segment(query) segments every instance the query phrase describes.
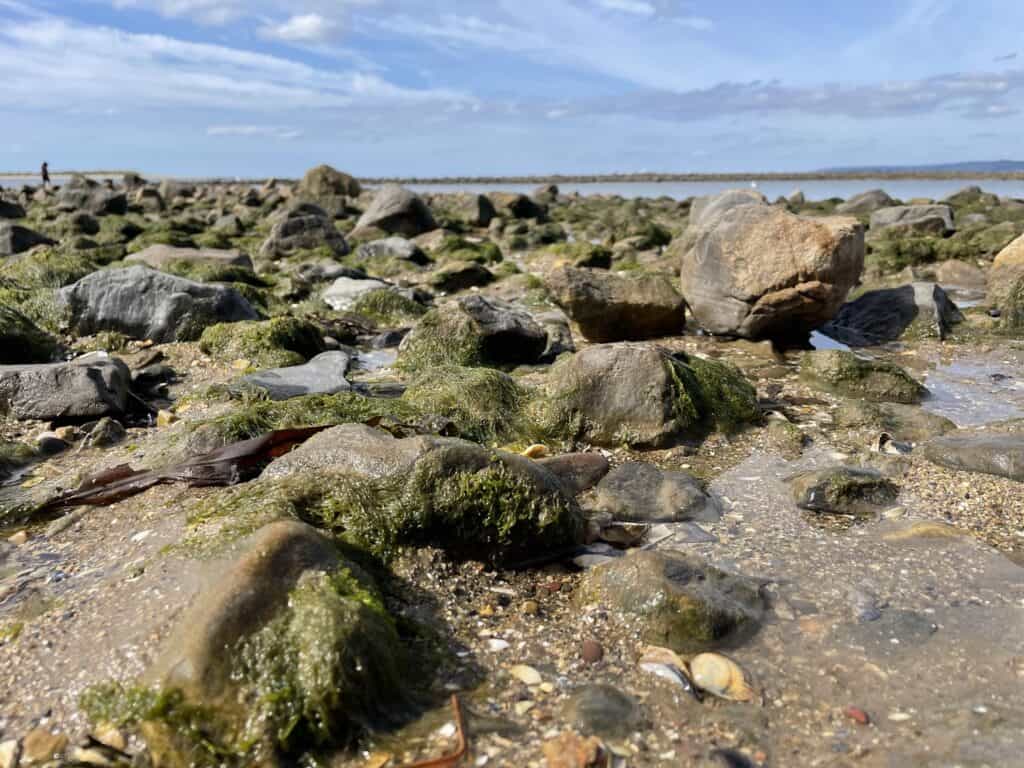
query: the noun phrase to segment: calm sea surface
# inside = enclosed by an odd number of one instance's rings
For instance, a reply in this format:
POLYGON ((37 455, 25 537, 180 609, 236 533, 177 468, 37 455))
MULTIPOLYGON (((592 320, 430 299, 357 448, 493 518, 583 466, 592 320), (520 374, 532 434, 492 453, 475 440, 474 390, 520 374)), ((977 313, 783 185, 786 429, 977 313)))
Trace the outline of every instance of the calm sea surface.
MULTIPOLYGON (((847 199, 866 190, 881 188, 894 197, 903 200, 918 198, 941 199, 969 185, 976 185, 997 195, 1024 199, 1024 181, 951 179, 913 179, 907 180, 866 179, 862 180, 826 180, 804 181, 789 180, 757 182, 757 188, 770 199, 789 194, 799 188, 810 201, 836 197, 847 199)), ((694 182, 638 182, 566 183, 558 186, 563 193, 618 195, 626 198, 667 196, 678 199, 714 194, 724 190, 750 185, 736 182, 720 181, 698 181, 694 182)), ((416 191, 435 192, 469 191, 474 192, 505 191, 530 193, 538 185, 532 184, 499 184, 413 184, 408 186, 416 191)), ((38 177, 0 177, 0 187, 14 187, 38 183, 38 177)), ((56 175, 53 182, 60 184, 65 180, 56 175)))

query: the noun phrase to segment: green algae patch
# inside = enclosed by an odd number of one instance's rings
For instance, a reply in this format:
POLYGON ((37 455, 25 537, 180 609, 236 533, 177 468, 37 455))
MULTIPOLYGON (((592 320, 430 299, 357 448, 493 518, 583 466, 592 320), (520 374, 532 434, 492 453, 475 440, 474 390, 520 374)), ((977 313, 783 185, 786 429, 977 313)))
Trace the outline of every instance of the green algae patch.
POLYGON ((444 365, 424 370, 412 379, 402 399, 422 413, 449 418, 457 425, 462 436, 478 442, 487 442, 512 440, 521 433, 523 426, 522 408, 528 394, 508 374, 492 369, 444 365))
POLYGON ((500 247, 492 241, 486 240, 479 242, 468 240, 457 235, 450 235, 445 237, 440 246, 431 253, 432 258, 441 261, 469 261, 484 265, 495 264, 503 261, 503 257, 500 247))
MULTIPOLYGON (((234 264, 222 264, 209 261, 197 261, 182 259, 178 259, 166 263, 160 266, 160 270, 171 274, 198 282, 220 282, 243 283, 259 287, 266 287, 266 283, 254 274, 252 270, 246 267, 234 264)), ((230 243, 226 245, 222 244, 217 246, 205 245, 201 247, 229 247, 230 243)))
POLYGON ((349 311, 354 314, 360 315, 381 326, 387 327, 391 326, 406 325, 423 316, 427 312, 427 308, 415 301, 389 288, 381 288, 362 294, 358 298, 349 311))
POLYGON ((611 267, 612 261, 612 251, 604 246, 587 242, 575 242, 573 243, 559 243, 548 246, 542 251, 540 255, 550 254, 555 259, 574 267, 596 268, 607 269, 611 267))
POLYGON ((238 359, 248 359, 257 367, 267 368, 299 365, 326 349, 321 331, 311 322, 291 317, 282 316, 265 321, 251 321, 217 324, 204 329, 199 342, 200 349, 205 353, 226 362, 238 359))
POLYGON ((676 390, 677 404, 677 416, 686 424, 702 423, 724 432, 733 432, 746 424, 757 422, 761 417, 755 389, 737 368, 728 364, 691 355, 675 354, 669 362, 676 390))
POLYGON ((456 306, 444 306, 428 311, 406 338, 400 347, 396 367, 400 370, 412 372, 437 366, 457 366, 470 367, 483 364, 483 338, 472 319, 456 306))
POLYGON ((8 259, 0 276, 0 304, 12 308, 46 331, 59 332, 66 316, 66 311, 59 303, 56 296, 56 289, 71 284, 99 269, 101 265, 91 259, 90 254, 67 249, 49 248, 22 255, 15 260, 8 259))

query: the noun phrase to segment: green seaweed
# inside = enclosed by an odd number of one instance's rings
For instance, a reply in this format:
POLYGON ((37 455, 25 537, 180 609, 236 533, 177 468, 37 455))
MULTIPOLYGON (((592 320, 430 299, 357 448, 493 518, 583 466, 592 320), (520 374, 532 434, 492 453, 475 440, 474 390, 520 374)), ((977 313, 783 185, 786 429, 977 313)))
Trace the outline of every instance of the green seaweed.
POLYGON ((376 324, 387 327, 407 324, 422 316, 427 312, 427 308, 421 304, 396 291, 389 288, 380 288, 360 295, 349 311, 367 318, 376 324))
POLYGON ((326 349, 320 329, 310 322, 292 317, 283 316, 264 321, 252 321, 216 324, 205 329, 199 341, 200 350, 222 361, 248 359, 254 366, 265 368, 291 366, 303 363, 326 349))

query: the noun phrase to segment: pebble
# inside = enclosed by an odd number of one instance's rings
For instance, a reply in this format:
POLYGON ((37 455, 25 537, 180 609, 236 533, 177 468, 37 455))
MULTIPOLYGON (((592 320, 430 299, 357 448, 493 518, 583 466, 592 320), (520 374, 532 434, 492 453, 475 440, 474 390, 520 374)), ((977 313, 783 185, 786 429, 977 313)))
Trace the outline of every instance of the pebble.
POLYGON ((158 411, 156 419, 156 425, 159 427, 166 427, 178 420, 176 415, 172 411, 162 409, 158 411))
POLYGON ((510 647, 510 644, 506 641, 499 638, 492 638, 488 640, 488 647, 491 652, 499 652, 505 650, 510 647))
POLYGON ((12 739, 0 743, 0 768, 16 768, 18 764, 18 759, 19 745, 17 741, 12 739))
POLYGON ((588 664, 595 664, 601 661, 604 655, 604 648, 598 641, 591 639, 583 640, 581 647, 581 658, 588 664))
POLYGON ((28 531, 21 530, 8 537, 7 541, 16 546, 23 546, 29 539, 28 531))
POLYGON ((251 367, 251 361, 246 359, 235 359, 231 364, 231 369, 242 371, 246 370, 251 367))
POLYGON ((526 600, 521 607, 521 612, 525 615, 537 615, 539 612, 539 604, 533 600, 526 600))
POLYGON ((908 713, 897 711, 889 713, 888 720, 894 722, 903 722, 907 721, 911 719, 911 715, 908 713))
POLYGON ((35 440, 38 450, 43 454, 49 456, 57 454, 67 449, 69 445, 54 432, 43 432, 38 435, 35 440))
POLYGON ((867 712, 860 708, 855 706, 849 706, 844 709, 845 715, 856 722, 861 725, 866 725, 870 724, 870 717, 867 712))
POLYGON ((509 669, 509 673, 514 677, 529 686, 533 686, 538 685, 542 682, 542 678, 539 672, 534 668, 527 665, 515 665, 509 669))
POLYGON ((68 443, 74 442, 84 437, 84 434, 80 428, 76 426, 61 426, 53 430, 53 434, 59 439, 68 443))
POLYGON ((535 702, 527 700, 525 701, 519 701, 514 704, 514 710, 517 716, 523 716, 535 707, 535 702))
POLYGON ((29 732, 24 738, 22 746, 22 762, 28 764, 46 762, 62 754, 68 745, 68 737, 62 734, 56 734, 42 728, 36 728, 29 732))
POLYGON ((98 741, 103 744, 119 751, 124 751, 127 747, 127 742, 124 734, 112 723, 106 722, 98 725, 93 733, 93 737, 98 741))

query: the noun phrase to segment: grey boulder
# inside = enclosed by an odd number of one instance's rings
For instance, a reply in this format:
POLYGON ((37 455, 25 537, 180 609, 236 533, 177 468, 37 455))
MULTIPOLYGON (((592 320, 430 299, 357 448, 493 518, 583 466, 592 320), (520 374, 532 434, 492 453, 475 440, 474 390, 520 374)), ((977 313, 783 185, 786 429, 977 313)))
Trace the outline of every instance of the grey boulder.
POLYGON ((322 295, 322 300, 335 311, 345 311, 351 309, 361 296, 376 290, 385 289, 390 287, 386 282, 373 279, 358 279, 345 276, 340 276, 328 287, 322 295))
POLYGON ((142 263, 157 269, 176 262, 182 262, 208 264, 224 266, 234 266, 253 271, 253 264, 251 258, 240 251, 202 248, 184 248, 161 244, 157 244, 148 247, 136 253, 126 256, 125 261, 142 263))
POLYGON ((883 190, 877 189, 858 194, 839 204, 834 211, 838 214, 849 215, 858 215, 869 214, 879 209, 893 206, 897 203, 883 190))
POLYGON ((275 259, 302 250, 311 250, 323 247, 329 250, 335 257, 349 253, 349 246, 344 236, 335 228, 332 220, 321 213, 306 213, 296 211, 274 224, 270 234, 261 247, 260 252, 265 258, 275 259))
POLYGON ((97 271, 58 291, 58 298, 68 309, 72 329, 82 336, 108 330, 119 332, 136 339, 148 339, 160 343, 197 340, 206 326, 217 323, 260 319, 257 311, 233 288, 215 284, 200 283, 156 271, 140 265, 122 269, 97 271))
POLYGON ((664 471, 647 462, 627 462, 608 473, 596 486, 594 502, 590 506, 596 511, 610 514, 616 521, 643 522, 676 522, 693 521, 712 522, 721 518, 721 505, 705 491, 698 480, 690 474, 679 471, 664 471))
POLYGON ((884 230, 894 230, 902 233, 925 234, 944 236, 954 231, 953 211, 950 206, 942 204, 918 205, 896 206, 876 210, 870 217, 870 229, 873 235, 884 230))
POLYGON ((127 367, 120 359, 108 357, 103 353, 95 353, 67 362, 31 365, 0 365, 0 410, 16 419, 55 420, 73 420, 121 415, 125 411, 131 378, 127 367))
POLYGON ((953 325, 963 320, 963 315, 942 288, 937 283, 915 282, 901 287, 870 291, 842 306, 834 319, 821 328, 821 332, 852 347, 876 346, 897 340, 905 335, 932 336, 945 339, 953 325))
POLYGON ((0 257, 14 255, 28 250, 38 245, 56 245, 55 241, 31 229, 0 220, 0 257))
POLYGON ((360 218, 352 235, 357 236, 372 229, 411 238, 436 228, 436 223, 429 208, 418 195, 398 185, 388 184, 381 187, 376 194, 370 206, 360 218))
POLYGON ((270 399, 278 401, 306 395, 319 394, 333 394, 350 390, 352 385, 345 378, 351 363, 351 356, 342 351, 328 351, 318 355, 302 365, 263 370, 242 378, 236 386, 240 388, 254 388, 264 390, 270 399))

